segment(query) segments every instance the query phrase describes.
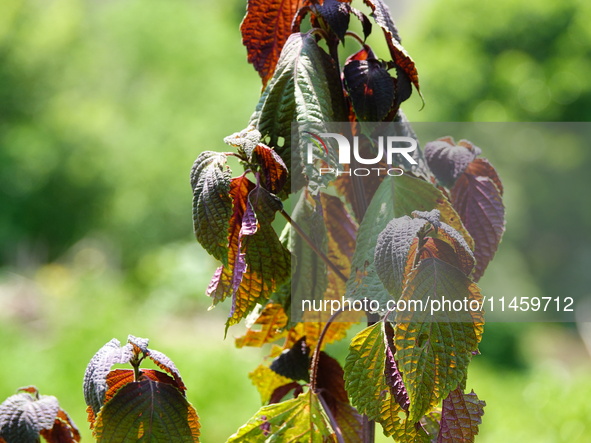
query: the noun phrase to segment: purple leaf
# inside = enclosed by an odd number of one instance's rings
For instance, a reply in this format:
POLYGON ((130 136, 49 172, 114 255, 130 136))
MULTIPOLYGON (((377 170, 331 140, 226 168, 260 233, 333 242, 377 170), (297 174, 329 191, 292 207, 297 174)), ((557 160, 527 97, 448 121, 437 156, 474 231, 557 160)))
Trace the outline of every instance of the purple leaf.
POLYGON ((440 184, 450 189, 472 161, 481 153, 480 149, 463 141, 456 145, 451 137, 446 137, 426 144, 424 150, 425 158, 429 167, 434 174, 440 184))
POLYGON ((439 435, 436 443, 467 442, 473 442, 475 437, 478 433, 478 425, 481 424, 481 418, 484 413, 484 407, 486 403, 478 398, 474 391, 465 395, 460 387, 450 393, 443 401, 439 435))
POLYGON ((483 274, 488 264, 494 256, 504 232, 505 220, 505 211, 500 190, 493 180, 489 177, 472 175, 470 168, 457 180, 451 191, 451 203, 458 213, 464 225, 474 240, 475 244, 474 254, 476 259, 476 266, 473 277, 473 281, 478 281, 483 274))
POLYGON ((399 370, 394 356, 396 351, 393 341, 394 332, 391 323, 385 323, 386 341, 386 355, 384 373, 386 379, 386 383, 389 387, 392 395, 401 408, 407 412, 410 405, 410 400, 405 386, 403 381, 401 372, 399 370))

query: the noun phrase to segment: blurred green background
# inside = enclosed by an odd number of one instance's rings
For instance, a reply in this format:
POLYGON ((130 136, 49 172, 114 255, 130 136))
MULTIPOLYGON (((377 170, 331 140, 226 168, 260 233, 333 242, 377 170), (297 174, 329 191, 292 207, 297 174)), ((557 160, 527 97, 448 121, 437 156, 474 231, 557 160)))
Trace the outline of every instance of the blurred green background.
MULTIPOLYGON (((232 337, 240 334, 241 328, 231 329, 225 341, 223 335, 227 304, 208 312, 209 301, 203 292, 216 265, 192 238, 189 172, 192 162, 203 149, 226 150, 221 138, 245 126, 261 91, 258 76, 247 63, 238 28, 245 9, 244 1, 170 0, 3 0, 0 4, 0 402, 19 387, 34 383, 43 394, 56 395, 89 441, 82 390, 83 371, 92 355, 113 336, 124 342, 128 334, 150 338, 152 347, 166 353, 178 366, 188 388, 188 396, 201 417, 203 442, 222 442, 259 409, 259 396, 246 377, 265 354, 258 349, 234 349, 232 337)), ((412 121, 587 121, 591 119, 591 4, 582 0, 525 2, 509 1, 427 0, 391 4, 407 49, 418 65, 425 107, 415 95, 404 108, 412 121)), ((481 283, 484 294, 553 295, 589 290, 591 257, 590 149, 579 149, 564 158, 564 149, 522 152, 515 146, 489 151, 483 153, 494 162, 506 186, 508 230, 500 251, 481 283)), ((585 324, 492 324, 487 325, 481 356, 474 359, 467 385, 488 403, 479 441, 569 442, 591 440, 591 365, 588 352, 589 332, 585 324)), ((329 352, 343 356, 347 349, 341 343, 329 352)))

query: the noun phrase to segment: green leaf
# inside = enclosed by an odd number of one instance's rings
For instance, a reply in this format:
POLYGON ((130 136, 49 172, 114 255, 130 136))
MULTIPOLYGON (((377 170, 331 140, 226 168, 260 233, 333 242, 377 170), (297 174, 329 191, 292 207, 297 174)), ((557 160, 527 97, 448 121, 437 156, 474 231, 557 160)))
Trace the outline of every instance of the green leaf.
POLYGON ((430 310, 434 303, 441 302, 444 298, 450 302, 466 300, 481 304, 482 300, 478 287, 458 269, 436 258, 425 258, 411 273, 401 298, 408 303, 412 300, 423 304, 423 308, 410 309, 398 310, 396 314, 396 326, 394 342, 399 370, 403 373, 403 378, 410 399, 409 418, 413 421, 417 421, 429 410, 445 397, 466 377, 468 365, 480 341, 483 328, 483 315, 480 310, 456 312, 449 308, 433 313, 430 310))
POLYGON ((380 423, 386 436, 394 435, 398 441, 407 442, 429 441, 426 434, 415 424, 418 420, 410 421, 402 408, 392 394, 385 377, 386 347, 386 339, 385 326, 384 322, 378 322, 357 334, 351 341, 345 365, 345 386, 353 404, 359 412, 380 423))
POLYGON ((138 382, 131 382, 120 388, 114 396, 104 406, 98 416, 94 430, 94 434, 98 442, 110 442, 114 441, 121 443, 142 441, 151 442, 199 442, 199 426, 198 415, 179 390, 171 384, 158 382, 150 379, 146 379, 138 382))
POLYGON ((351 275, 347 284, 346 297, 357 299, 376 299, 383 305, 392 298, 377 274, 374 261, 375 249, 378 237, 392 219, 406 215, 410 216, 414 210, 422 211, 439 210, 441 220, 461 233, 469 245, 473 245, 471 238, 463 226, 459 216, 444 195, 437 188, 425 181, 406 174, 399 177, 388 177, 383 180, 373 197, 358 230, 357 243, 351 269, 351 275))
POLYGON ((291 255, 279 240, 271 224, 275 216, 276 211, 282 207, 280 200, 259 185, 255 185, 243 175, 232 179, 230 185, 230 193, 233 203, 233 213, 229 223, 230 229, 229 240, 228 263, 217 269, 206 292, 214 298, 214 305, 228 297, 232 297, 232 309, 226 326, 236 324, 258 304, 265 302, 274 291, 289 278, 291 266, 291 255))
MULTIPOLYGON (((302 166, 299 142, 295 144, 296 150, 292 156, 292 130, 291 126, 293 122, 306 123, 312 132, 321 133, 326 122, 346 120, 346 110, 342 93, 340 77, 333 60, 316 42, 315 38, 312 34, 293 33, 284 46, 273 77, 263 92, 250 123, 260 131, 263 140, 279 154, 285 164, 291 164, 290 173, 292 178, 301 179, 302 166)), ((313 174, 317 171, 308 167, 307 174, 317 181, 321 180, 313 174)), ((304 183, 299 180, 298 187, 304 183)))
POLYGON ((235 442, 251 442, 263 441, 269 443, 323 443, 327 441, 334 441, 334 432, 316 394, 309 391, 300 395, 296 398, 262 407, 254 416, 233 435, 228 439, 228 443, 235 442))
POLYGON ((377 300, 384 304, 391 298, 375 270, 374 262, 375 248, 378 236, 394 216, 393 194, 395 189, 393 180, 386 178, 378 188, 371 201, 357 232, 357 242, 351 265, 351 273, 347 285, 346 298, 377 300))
MULTIPOLYGON (((290 245, 295 261, 292 271, 292 306, 300 306, 301 300, 323 300, 328 285, 327 266, 294 229, 291 233, 290 245)), ((323 253, 327 254, 327 235, 323 217, 320 211, 320 204, 314 201, 310 195, 303 191, 291 215, 294 221, 323 253)), ((291 321, 302 321, 294 316, 291 321)))
POLYGON ((83 385, 86 404, 92 408, 94 414, 97 414, 102 406, 105 398, 105 394, 108 388, 106 380, 111 368, 115 364, 122 364, 129 363, 134 355, 132 344, 128 343, 122 347, 117 339, 113 338, 94 355, 86 368, 83 385))
POLYGON ((247 209, 242 226, 239 250, 243 257, 247 267, 234 296, 231 317, 228 322, 229 326, 236 323, 253 309, 257 303, 266 301, 275 290, 288 279, 291 269, 291 254, 280 241, 272 225, 276 212, 283 207, 280 200, 258 184, 248 195, 247 209), (255 217, 253 226, 246 226, 247 217, 255 217))
POLYGON ((227 159, 224 154, 210 151, 205 151, 199 155, 194 164, 191 173, 191 183, 193 191, 193 221, 194 231, 197 239, 208 252, 223 263, 227 265, 228 257, 228 223, 232 214, 232 201, 229 194, 230 190, 231 171, 226 164, 227 159))
POLYGON ((388 394, 382 403, 381 408, 381 413, 378 422, 382 425, 383 431, 386 436, 392 436, 397 443, 431 443, 431 435, 427 434, 420 424, 412 421, 407 417, 407 414, 392 395, 388 394))
POLYGON ((478 427, 481 423, 481 418, 484 413, 484 407, 486 403, 478 398, 474 391, 466 395, 459 387, 451 392, 443 402, 440 424, 440 430, 437 443, 473 442, 478 432, 478 427))
POLYGON ((345 387, 351 398, 353 406, 361 413, 367 415, 369 419, 374 420, 379 419, 381 412, 381 405, 389 391, 384 375, 385 350, 384 337, 381 321, 358 333, 351 341, 345 364, 345 387))

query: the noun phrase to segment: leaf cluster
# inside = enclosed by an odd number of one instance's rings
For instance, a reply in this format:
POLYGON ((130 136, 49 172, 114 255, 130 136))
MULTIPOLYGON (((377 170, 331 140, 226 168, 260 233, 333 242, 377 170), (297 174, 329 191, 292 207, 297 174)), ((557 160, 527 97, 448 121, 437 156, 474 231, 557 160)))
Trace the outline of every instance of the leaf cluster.
POLYGON ((372 420, 398 441, 474 441, 485 405, 473 392, 465 393, 468 365, 478 350, 483 331, 482 295, 476 283, 494 256, 504 230, 503 186, 495 170, 472 143, 446 137, 425 145, 424 153, 415 152, 416 166, 406 167, 403 176, 360 180, 352 175, 323 176, 304 160, 303 142, 291 124, 303 124, 327 166, 335 166, 337 161, 318 136, 329 122, 348 122, 364 154, 375 148, 365 122, 399 123, 405 136, 413 133, 399 107, 415 90, 420 93, 417 67, 403 47, 387 6, 380 0, 364 0, 367 14, 353 7, 350 1, 251 0, 241 29, 249 60, 262 78, 263 90, 247 128, 224 139, 235 152, 203 152, 195 162, 191 174, 195 236, 205 249, 221 262, 207 290, 213 304, 232 298, 227 327, 246 319, 248 331, 236 340, 236 347, 272 345, 268 359, 249 375, 260 393, 263 406, 229 441, 370 441, 372 420), (325 344, 342 339, 350 325, 363 319, 359 312, 292 311, 292 300, 309 299, 330 302, 344 297, 350 301, 377 300, 379 307, 365 313, 369 325, 352 339, 344 367, 323 350, 325 344), (432 313, 425 309, 391 309, 391 303, 441 303, 445 300, 463 301, 478 309, 432 313), (385 59, 378 58, 366 40, 376 26, 382 32, 389 51, 385 59), (360 43, 359 51, 343 56, 339 52, 348 37, 360 43), (237 157, 245 171, 236 177, 227 166, 227 156, 237 157), (272 225, 277 212, 289 222, 280 236, 272 225), (363 37, 348 30, 351 19, 361 22, 363 37), (291 192, 296 203, 289 215, 282 205, 291 192))
POLYGON ((95 438, 99 442, 115 441, 119 442, 152 441, 199 442, 200 426, 197 413, 185 397, 186 388, 174 363, 164 353, 148 348, 148 340, 129 335, 127 344, 122 347, 117 339, 113 339, 103 346, 93 357, 87 367, 84 378, 84 393, 89 421, 95 438), (147 358, 164 371, 140 368, 140 363, 147 358), (111 369, 116 364, 129 364, 134 369, 111 369))

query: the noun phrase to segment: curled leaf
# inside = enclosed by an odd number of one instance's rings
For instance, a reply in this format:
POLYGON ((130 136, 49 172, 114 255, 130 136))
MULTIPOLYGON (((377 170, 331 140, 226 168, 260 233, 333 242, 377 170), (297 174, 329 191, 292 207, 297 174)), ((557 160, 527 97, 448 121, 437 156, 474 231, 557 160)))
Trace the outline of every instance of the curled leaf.
POLYGON ((424 155, 428 165, 440 184, 446 187, 451 188, 460 175, 465 171, 468 166, 481 152, 480 148, 460 142, 458 145, 454 145, 453 139, 446 137, 427 143, 424 148, 424 155))
POLYGON ((76 427, 67 414, 60 407, 57 398, 53 396, 40 395, 34 386, 19 389, 18 393, 6 399, 0 406, 0 441, 26 443, 36 443, 40 441, 40 434, 50 443, 67 443, 80 441, 80 435, 76 427))
POLYGON ((355 112, 359 120, 374 122, 382 121, 389 112, 394 104, 395 92, 394 80, 390 75, 381 62, 375 59, 369 58, 365 60, 350 60, 345 64, 344 71, 344 79, 346 89, 351 98, 355 112))
POLYGON ((232 201, 230 197, 230 185, 231 173, 226 163, 226 156, 221 153, 206 151, 199 155, 193 166, 191 174, 191 183, 193 191, 193 225, 196 238, 208 252, 223 263, 227 263, 228 257, 228 223, 232 214, 232 201))
POLYGON ((87 405, 92 408, 93 413, 97 414, 102 406, 105 398, 105 394, 108 388, 106 380, 113 364, 120 364, 129 363, 133 356, 133 346, 129 343, 122 347, 117 339, 113 338, 94 355, 87 366, 84 378, 84 396, 87 405))

